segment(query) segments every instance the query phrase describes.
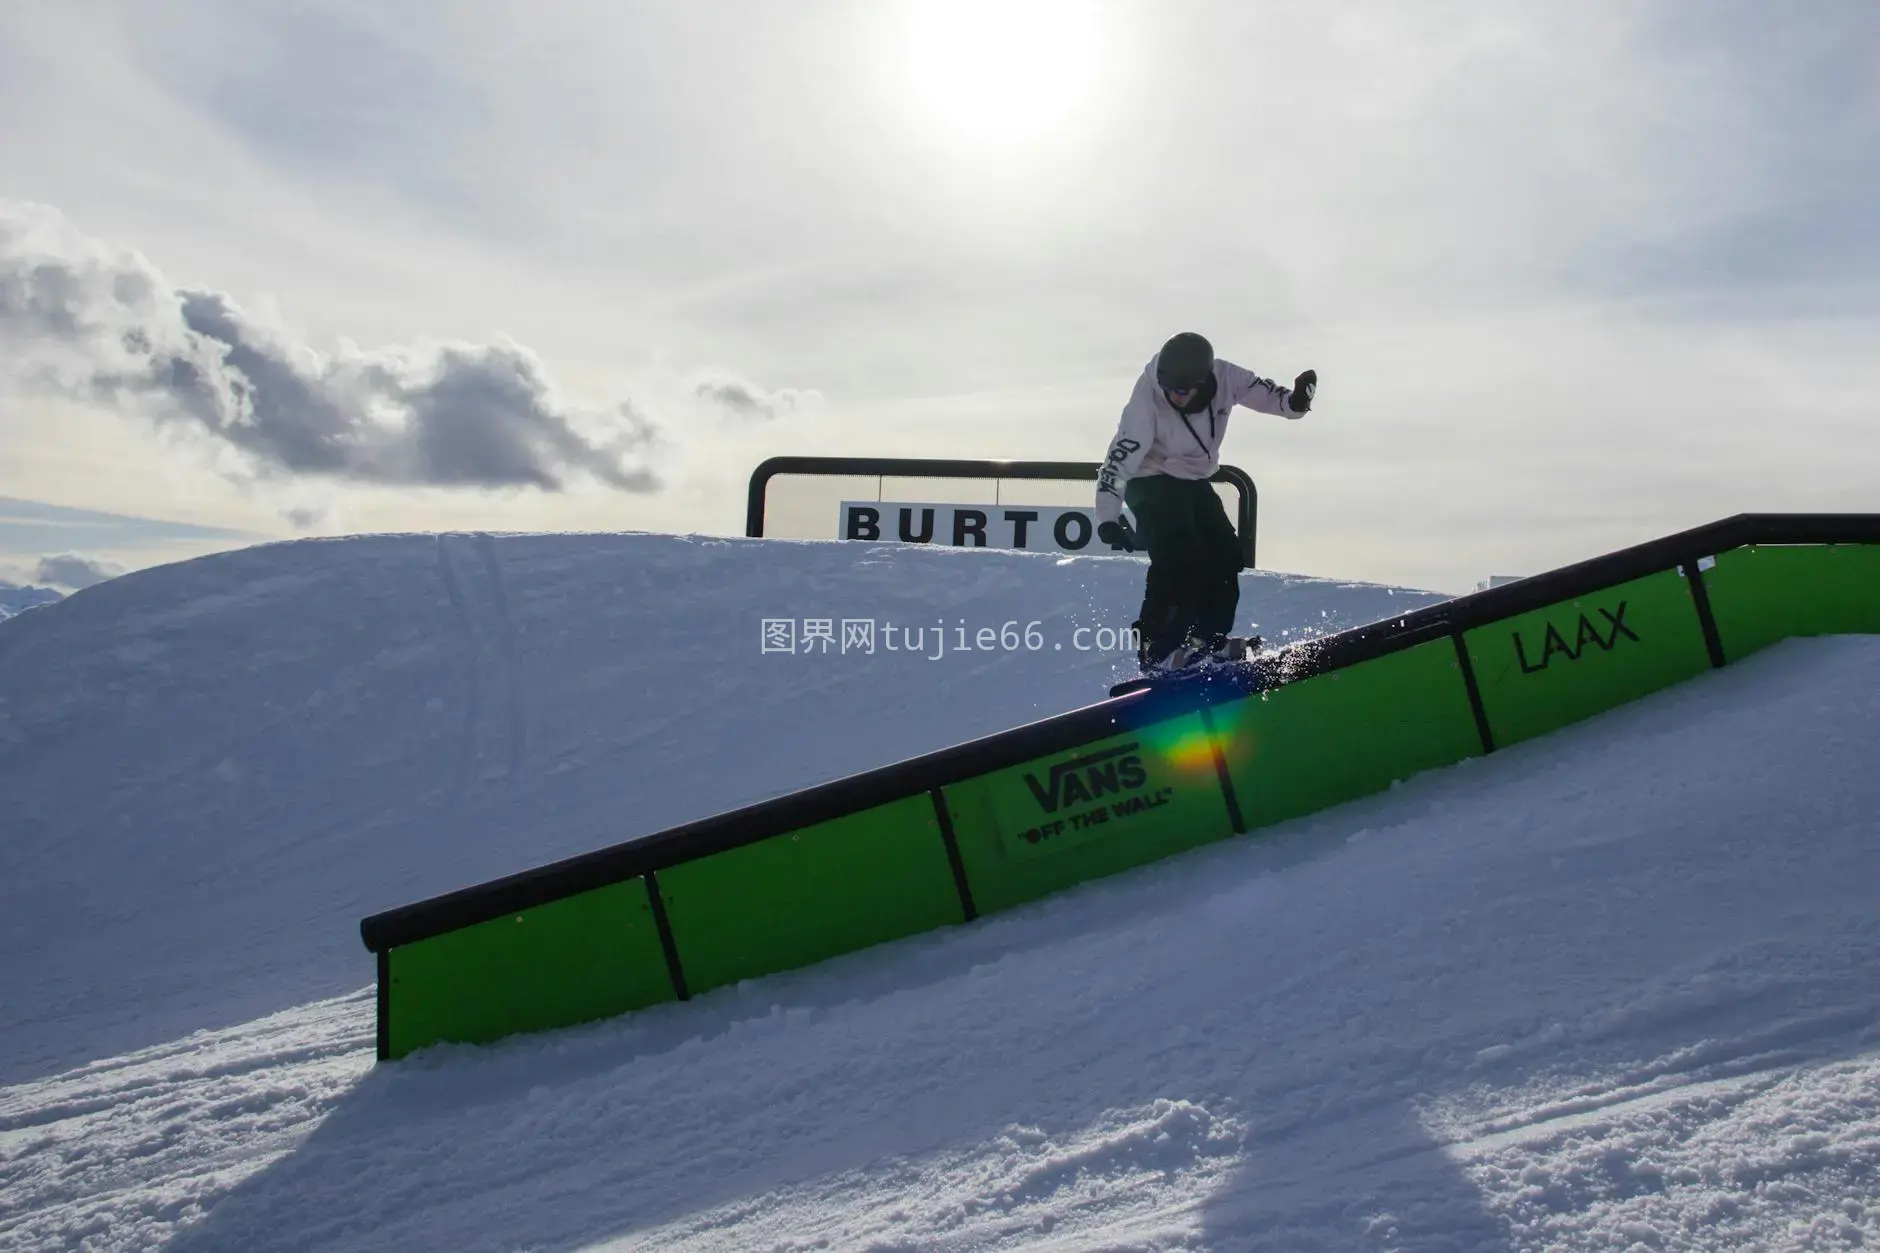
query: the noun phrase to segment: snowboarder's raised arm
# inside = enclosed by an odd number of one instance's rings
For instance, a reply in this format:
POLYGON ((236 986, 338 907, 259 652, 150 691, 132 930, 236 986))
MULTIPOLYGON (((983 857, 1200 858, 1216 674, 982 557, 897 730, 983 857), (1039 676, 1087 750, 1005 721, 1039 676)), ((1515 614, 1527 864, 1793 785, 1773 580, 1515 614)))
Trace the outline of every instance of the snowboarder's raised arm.
POLYGON ((1243 406, 1256 411, 1296 420, 1308 412, 1316 387, 1316 372, 1308 369, 1296 379, 1294 387, 1288 388, 1234 363, 1223 360, 1219 363, 1221 368, 1224 398, 1232 404, 1243 406))
POLYGON ((1140 467, 1148 454, 1155 434, 1155 417, 1153 409, 1154 379, 1146 372, 1138 381, 1130 399, 1123 409, 1118 427, 1099 469, 1095 501, 1095 515, 1099 525, 1119 519, 1124 505, 1123 492, 1127 483, 1140 467))

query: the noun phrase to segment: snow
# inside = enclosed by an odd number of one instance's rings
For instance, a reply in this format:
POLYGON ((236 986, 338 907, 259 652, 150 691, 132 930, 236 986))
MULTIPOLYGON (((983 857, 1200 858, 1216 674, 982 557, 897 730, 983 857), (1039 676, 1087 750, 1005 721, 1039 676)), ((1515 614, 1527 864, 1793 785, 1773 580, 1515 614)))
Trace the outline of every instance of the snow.
MULTIPOLYGON (((372 965, 355 929, 364 914, 1094 701, 1130 659, 1073 645, 1075 628, 1127 624, 1141 588, 1135 559, 640 535, 373 537, 261 547, 133 574, 0 625, 0 1005, 0 1249, 1660 1250, 1861 1248, 1880 1236, 1880 819, 1880 638, 1797 640, 1607 716, 1324 813, 959 927, 586 1027, 373 1064, 372 965), (761 618, 964 626, 1038 623, 1043 648, 800 656, 760 652, 761 618)), ((1249 572, 1242 612, 1270 636, 1332 630, 1432 602, 1431 593, 1249 572)))

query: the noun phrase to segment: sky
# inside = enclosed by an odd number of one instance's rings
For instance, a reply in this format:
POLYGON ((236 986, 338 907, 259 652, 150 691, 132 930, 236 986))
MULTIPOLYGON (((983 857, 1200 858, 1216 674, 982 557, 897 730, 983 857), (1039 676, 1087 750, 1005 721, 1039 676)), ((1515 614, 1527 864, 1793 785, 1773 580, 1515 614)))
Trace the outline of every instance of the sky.
MULTIPOLYGON (((773 453, 1098 460, 1138 370, 1176 330, 1202 330, 1223 356, 1285 382, 1309 366, 1321 377, 1314 413, 1297 424, 1240 411, 1223 453, 1259 483, 1263 567, 1461 592, 1491 573, 1531 573, 1745 510, 1873 510, 1880 325, 1880 12, 1864 0, 1820 0, 1798 17, 1731 0, 1253 4, 1203 2, 559 3, 184 0, 164 6, 24 0, 0 10, 0 497, 269 537, 456 529, 741 533, 747 476, 773 453)), ((168 538, 72 554, 133 568, 202 548, 168 538)))

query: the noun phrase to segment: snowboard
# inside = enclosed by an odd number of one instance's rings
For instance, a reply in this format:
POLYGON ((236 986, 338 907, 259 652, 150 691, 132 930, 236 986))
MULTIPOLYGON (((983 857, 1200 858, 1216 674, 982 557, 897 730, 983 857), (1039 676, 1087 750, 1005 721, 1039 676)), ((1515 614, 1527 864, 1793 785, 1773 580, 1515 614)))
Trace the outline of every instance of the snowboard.
POLYGON ((1197 662, 1152 674, 1146 674, 1112 685, 1108 694, 1113 697, 1151 688, 1160 689, 1226 683, 1244 683, 1258 659, 1263 645, 1262 637, 1256 635, 1247 637, 1229 637, 1226 659, 1197 662))

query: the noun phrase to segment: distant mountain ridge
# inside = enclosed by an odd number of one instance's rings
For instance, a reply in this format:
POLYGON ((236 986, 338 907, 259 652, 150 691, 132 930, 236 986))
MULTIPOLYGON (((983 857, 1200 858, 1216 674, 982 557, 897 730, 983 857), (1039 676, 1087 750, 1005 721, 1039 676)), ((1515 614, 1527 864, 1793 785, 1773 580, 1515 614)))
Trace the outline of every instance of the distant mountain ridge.
POLYGON ((62 593, 50 588, 27 586, 18 586, 0 583, 0 620, 5 620, 29 609, 57 602, 63 598, 62 593))

